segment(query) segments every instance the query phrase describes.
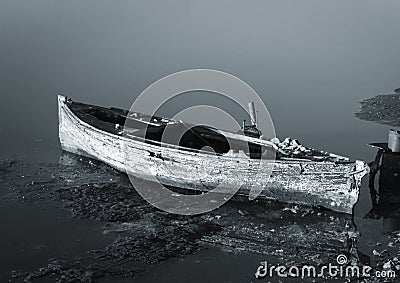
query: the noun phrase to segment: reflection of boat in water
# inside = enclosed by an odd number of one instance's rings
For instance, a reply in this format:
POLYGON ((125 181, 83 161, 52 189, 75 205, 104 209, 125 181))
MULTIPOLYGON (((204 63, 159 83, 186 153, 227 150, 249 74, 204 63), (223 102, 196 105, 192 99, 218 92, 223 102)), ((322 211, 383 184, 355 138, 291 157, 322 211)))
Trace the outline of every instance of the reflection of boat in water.
POLYGON ((378 149, 378 150, 375 160, 371 164, 371 170, 369 178, 369 186, 371 194, 371 198, 373 207, 367 216, 376 219, 383 219, 384 230, 388 232, 400 229, 400 155, 399 144, 396 140, 396 132, 398 135, 398 132, 392 130, 390 133, 392 137, 389 141, 389 143, 374 143, 370 145, 378 149), (379 172, 378 189, 375 188, 376 182, 376 176, 379 172))
POLYGON ((227 187, 240 187, 238 194, 248 195, 252 188, 263 188, 259 197, 293 203, 299 203, 314 206, 320 206, 340 212, 351 213, 354 205, 358 199, 360 183, 367 170, 366 164, 361 161, 350 162, 348 158, 311 149, 303 146, 295 140, 287 139, 283 142, 262 139, 253 125, 235 133, 204 126, 197 126, 173 120, 115 108, 106 108, 76 102, 59 95, 59 136, 63 150, 97 159, 117 169, 139 178, 147 180, 157 179, 164 184, 181 188, 208 191, 218 184, 223 184, 227 187), (178 144, 161 139, 165 127, 184 133, 178 144), (273 151, 277 158, 264 158, 264 154, 273 151))

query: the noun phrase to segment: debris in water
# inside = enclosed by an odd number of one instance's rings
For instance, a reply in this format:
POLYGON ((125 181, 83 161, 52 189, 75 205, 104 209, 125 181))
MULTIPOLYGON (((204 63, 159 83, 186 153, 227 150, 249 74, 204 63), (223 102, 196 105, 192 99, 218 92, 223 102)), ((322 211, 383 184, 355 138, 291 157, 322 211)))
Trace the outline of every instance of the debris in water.
MULTIPOLYGON (((19 161, 10 161, 0 162, 0 180, 4 186, 0 195, 9 201, 38 202, 50 200, 60 203, 76 218, 93 219, 105 222, 103 233, 112 238, 111 243, 106 246, 85 252, 82 260, 66 259, 50 259, 47 266, 20 274, 14 273, 17 278, 25 278, 30 281, 40 278, 50 281, 74 281, 91 282, 103 277, 113 276, 118 277, 137 276, 152 264, 174 257, 182 257, 195 253, 212 245, 228 252, 238 252, 255 253, 284 262, 296 265, 307 264, 325 264, 336 258, 339 253, 347 254, 350 248, 348 241, 352 226, 352 216, 298 205, 290 208, 286 205, 275 201, 249 202, 236 197, 217 210, 200 216, 183 216, 168 214, 156 209, 142 199, 132 187, 127 176, 118 172, 103 164, 95 162, 91 164, 85 159, 77 159, 69 155, 62 155, 61 164, 30 164, 19 161)), ((382 253, 382 257, 377 258, 380 268, 390 260, 392 269, 397 270, 399 254, 382 253)), ((400 232, 390 234, 392 245, 390 252, 398 251, 400 232)))

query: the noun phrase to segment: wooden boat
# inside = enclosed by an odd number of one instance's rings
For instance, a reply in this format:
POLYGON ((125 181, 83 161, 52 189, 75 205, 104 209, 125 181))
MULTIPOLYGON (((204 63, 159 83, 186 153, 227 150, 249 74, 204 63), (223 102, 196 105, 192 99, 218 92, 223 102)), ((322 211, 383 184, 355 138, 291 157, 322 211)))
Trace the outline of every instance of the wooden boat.
POLYGON ((173 120, 115 108, 107 108, 75 102, 63 96, 58 96, 59 136, 63 150, 99 160, 121 171, 145 180, 153 180, 155 176, 163 184, 185 189, 207 191, 215 187, 219 183, 223 183, 227 186, 241 186, 237 194, 251 196, 252 188, 258 188, 258 198, 272 199, 284 202, 319 206, 339 212, 352 213, 353 206, 357 202, 362 177, 368 172, 369 168, 363 161, 351 161, 345 157, 304 147, 298 141, 287 138, 282 142, 276 140, 263 140, 255 125, 245 126, 237 133, 225 131, 203 126, 196 126, 185 134, 178 145, 160 139, 163 129, 168 126, 173 127, 179 131, 188 124, 173 120), (276 158, 261 158, 265 152, 259 150, 266 147, 274 150, 276 158), (247 152, 240 149, 244 142, 247 146, 247 152), (203 149, 209 147, 212 152, 203 149), (167 163, 169 170, 165 169, 167 163))

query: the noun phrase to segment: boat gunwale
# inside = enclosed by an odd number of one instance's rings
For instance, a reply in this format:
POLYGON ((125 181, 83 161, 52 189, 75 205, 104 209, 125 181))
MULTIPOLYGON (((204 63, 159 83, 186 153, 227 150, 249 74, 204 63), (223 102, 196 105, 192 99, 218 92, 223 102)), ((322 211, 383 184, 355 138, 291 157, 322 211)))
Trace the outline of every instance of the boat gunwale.
MULTIPOLYGON (((59 95, 58 97, 59 103, 59 107, 65 109, 67 114, 75 120, 81 125, 101 134, 102 134, 114 139, 116 138, 127 144, 136 148, 147 151, 147 149, 143 149, 143 147, 149 147, 158 151, 164 148, 184 154, 190 155, 198 157, 202 155, 209 157, 214 157, 218 159, 224 158, 225 159, 245 160, 249 162, 258 162, 260 159, 253 159, 236 156, 230 156, 225 154, 221 155, 217 155, 203 150, 196 150, 196 151, 180 146, 151 140, 150 143, 143 141, 146 139, 128 134, 128 136, 114 134, 105 130, 100 129, 89 123, 84 121, 77 116, 67 104, 75 102, 65 96, 59 95), (134 143, 140 143, 137 145, 134 143)), ((320 160, 322 161, 306 159, 284 157, 284 159, 276 159, 272 160, 266 159, 261 159, 273 163, 298 164, 306 163, 311 164, 326 164, 343 165, 348 164, 355 165, 358 160, 352 161, 332 161, 320 160)), ((353 174, 358 172, 348 172, 345 174, 353 174)))

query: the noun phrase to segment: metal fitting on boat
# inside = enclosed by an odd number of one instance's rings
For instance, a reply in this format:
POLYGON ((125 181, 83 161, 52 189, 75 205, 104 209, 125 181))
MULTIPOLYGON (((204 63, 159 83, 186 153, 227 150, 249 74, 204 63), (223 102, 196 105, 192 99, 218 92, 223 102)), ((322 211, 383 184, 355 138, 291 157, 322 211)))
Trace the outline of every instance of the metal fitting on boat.
POLYGON ((391 151, 394 152, 400 152, 400 131, 392 129, 389 132, 388 146, 391 151))

